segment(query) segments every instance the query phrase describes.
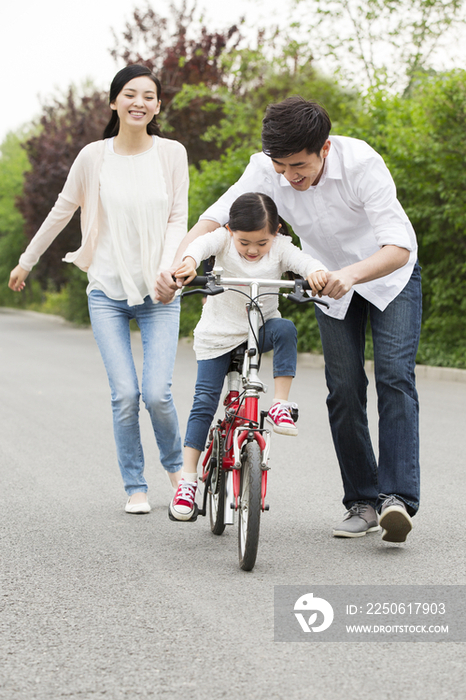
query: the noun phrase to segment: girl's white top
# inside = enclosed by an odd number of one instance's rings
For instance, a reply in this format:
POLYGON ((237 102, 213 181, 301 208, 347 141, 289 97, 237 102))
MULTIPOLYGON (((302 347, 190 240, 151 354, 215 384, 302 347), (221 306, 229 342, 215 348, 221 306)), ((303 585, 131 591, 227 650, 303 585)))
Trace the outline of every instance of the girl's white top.
MULTIPOLYGON (((280 279, 285 271, 292 271, 306 278, 311 272, 328 269, 321 263, 292 244, 290 237, 279 234, 275 236, 270 251, 257 262, 251 262, 242 257, 234 246, 233 239, 228 230, 222 227, 197 238, 190 244, 184 253, 184 257, 192 257, 196 262, 197 266, 212 255, 216 256, 216 265, 222 267, 225 277, 280 279)), ((211 359, 222 355, 232 350, 248 339, 248 322, 246 306, 248 299, 241 293, 228 291, 219 295, 208 297, 203 307, 201 318, 194 331, 194 348, 197 360, 211 359)), ((261 297, 264 320, 280 316, 278 309, 278 295, 261 297)), ((271 291, 276 293, 277 289, 265 288, 260 288, 260 293, 271 291)), ((236 287, 244 292, 249 288, 236 287)))

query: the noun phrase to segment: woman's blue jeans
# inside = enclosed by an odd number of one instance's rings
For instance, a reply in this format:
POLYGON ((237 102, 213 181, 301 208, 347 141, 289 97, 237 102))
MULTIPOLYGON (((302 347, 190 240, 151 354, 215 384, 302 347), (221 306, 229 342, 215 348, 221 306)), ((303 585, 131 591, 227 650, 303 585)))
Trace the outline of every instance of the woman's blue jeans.
MULTIPOLYGON (((184 445, 203 452, 210 427, 217 409, 225 377, 228 371, 233 350, 215 358, 198 361, 198 371, 193 404, 188 421, 184 445)), ((263 353, 274 349, 273 362, 273 377, 284 376, 295 376, 297 359, 297 332, 293 323, 289 320, 281 318, 271 318, 260 328, 259 337, 259 347, 263 347, 263 353)))
POLYGON ((413 515, 419 508, 419 407, 415 381, 415 361, 420 335, 422 301, 420 267, 416 265, 408 285, 382 312, 355 292, 345 319, 337 321, 316 308, 324 353, 326 378, 329 391, 327 402, 331 429, 344 487, 344 505, 349 509, 355 502, 364 502, 379 508, 382 501, 381 494, 395 495, 407 505, 408 512, 413 515), (374 348, 374 365, 379 417, 379 455, 377 464, 370 437, 366 409, 368 380, 364 370, 365 336, 368 317, 370 321, 374 348))
POLYGON ((144 303, 129 307, 126 300, 112 300, 99 290, 92 290, 89 295, 89 309, 93 332, 103 359, 110 385, 114 432, 119 466, 127 495, 147 490, 147 483, 144 477, 144 457, 140 434, 139 419, 140 390, 131 348, 129 321, 134 318, 140 328, 143 349, 142 398, 150 416, 163 467, 169 472, 176 472, 182 468, 182 450, 178 419, 171 392, 172 378, 178 339, 180 303, 179 298, 167 305, 153 303, 149 295, 144 299, 144 303))

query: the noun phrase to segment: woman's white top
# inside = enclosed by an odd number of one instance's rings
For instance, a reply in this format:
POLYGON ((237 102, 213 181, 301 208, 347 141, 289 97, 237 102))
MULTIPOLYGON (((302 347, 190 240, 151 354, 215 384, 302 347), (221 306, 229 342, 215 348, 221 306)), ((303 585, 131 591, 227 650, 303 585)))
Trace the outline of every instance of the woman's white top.
MULTIPOLYGON (((232 237, 227 229, 221 227, 194 240, 185 251, 184 257, 192 257, 197 264, 213 255, 216 257, 216 265, 222 267, 225 277, 280 279, 285 271, 292 271, 306 278, 312 272, 326 269, 322 263, 293 245, 290 237, 277 234, 269 252, 256 262, 246 260, 235 248, 232 237)), ((201 318, 194 331, 194 348, 197 360, 211 359, 222 355, 241 345, 248 337, 248 322, 246 306, 248 299, 241 293, 230 291, 217 295, 208 297, 203 307, 201 318)), ((262 305, 261 309, 265 321, 271 318, 279 317, 277 289, 263 287, 260 292, 273 291, 275 296, 266 296, 261 298, 262 305)), ((248 288, 237 287, 248 292, 248 288)))
POLYGON ((87 290, 100 289, 111 299, 122 300, 127 299, 130 306, 143 303, 143 299, 152 292, 163 250, 168 209, 168 197, 155 138, 152 146, 148 151, 135 155, 118 155, 113 148, 113 139, 108 140, 100 175, 99 240, 88 272, 89 282, 87 290))
POLYGON ((95 262, 90 284, 95 288, 106 290, 116 298, 127 298, 130 304, 139 303, 148 292, 154 301, 156 277, 161 271, 170 267, 177 249, 187 230, 189 174, 186 149, 180 142, 155 136, 153 140, 153 147, 146 152, 135 156, 120 156, 112 153, 107 140, 90 143, 81 150, 72 165, 63 189, 49 214, 20 258, 20 265, 29 272, 67 224, 77 209, 81 209, 82 240, 79 248, 67 254, 64 260, 87 272, 95 262), (115 167, 115 177, 110 166, 115 167), (99 246, 98 257, 94 259, 99 246))

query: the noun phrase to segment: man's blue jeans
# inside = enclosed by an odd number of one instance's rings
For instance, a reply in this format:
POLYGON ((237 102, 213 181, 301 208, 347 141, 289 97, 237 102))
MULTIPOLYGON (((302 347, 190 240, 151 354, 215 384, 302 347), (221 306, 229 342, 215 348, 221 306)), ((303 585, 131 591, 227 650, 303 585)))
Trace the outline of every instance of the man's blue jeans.
POLYGON ((331 429, 344 486, 344 505, 349 509, 355 502, 365 502, 379 508, 383 499, 380 494, 395 495, 407 505, 408 512, 413 515, 419 507, 419 406, 415 383, 415 361, 420 335, 422 301, 420 267, 416 265, 409 283, 383 312, 355 292, 344 321, 333 319, 316 308, 324 353, 326 378, 329 391, 327 402, 331 429), (364 369, 365 333, 369 317, 373 337, 375 378, 378 401, 379 427, 379 455, 377 464, 370 437, 366 411, 368 381, 364 369))
POLYGON ((114 432, 118 461, 126 492, 130 495, 136 492, 147 492, 147 483, 144 477, 144 457, 140 434, 139 417, 140 390, 131 348, 129 323, 133 317, 139 325, 143 348, 142 397, 150 416, 163 467, 169 472, 176 472, 182 468, 182 447, 177 415, 171 392, 172 378, 178 339, 180 304, 179 298, 167 305, 153 303, 150 297, 146 297, 143 304, 129 307, 126 300, 112 300, 99 290, 92 290, 89 295, 89 308, 93 332, 103 359, 110 385, 114 432))
MULTIPOLYGON (((218 405, 223 385, 231 360, 232 352, 228 352, 216 358, 198 361, 198 371, 193 404, 188 421, 184 445, 203 452, 209 430, 218 405)), ((274 349, 273 362, 273 377, 284 376, 295 376, 297 359, 297 332, 293 323, 289 320, 281 318, 271 318, 260 328, 259 337, 259 347, 263 347, 263 353, 274 349)))

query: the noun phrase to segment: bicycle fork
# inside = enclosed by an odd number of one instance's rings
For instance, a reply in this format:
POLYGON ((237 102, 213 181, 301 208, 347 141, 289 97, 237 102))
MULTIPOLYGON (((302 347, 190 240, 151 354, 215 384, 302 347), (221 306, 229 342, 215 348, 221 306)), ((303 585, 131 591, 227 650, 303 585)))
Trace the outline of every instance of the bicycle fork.
POLYGON ((239 504, 241 473, 241 456, 242 448, 245 442, 257 441, 260 449, 262 474, 261 477, 261 507, 262 511, 269 510, 269 506, 265 504, 267 489, 268 460, 271 444, 271 435, 268 430, 260 429, 251 429, 250 427, 242 426, 235 429, 233 437, 234 465, 230 473, 232 476, 232 500, 227 509, 233 511, 238 510, 239 504))

